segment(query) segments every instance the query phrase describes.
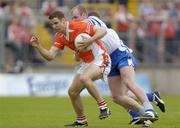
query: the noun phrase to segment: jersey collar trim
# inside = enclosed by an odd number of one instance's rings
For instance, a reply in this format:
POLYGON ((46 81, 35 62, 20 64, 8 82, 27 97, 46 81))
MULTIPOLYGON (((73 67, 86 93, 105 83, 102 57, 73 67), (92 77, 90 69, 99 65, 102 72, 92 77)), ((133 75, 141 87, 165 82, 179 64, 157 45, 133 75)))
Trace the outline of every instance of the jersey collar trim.
POLYGON ((70 32, 74 32, 74 30, 69 28, 69 22, 67 22, 67 23, 66 36, 65 36, 68 41, 69 39, 69 34, 70 32))

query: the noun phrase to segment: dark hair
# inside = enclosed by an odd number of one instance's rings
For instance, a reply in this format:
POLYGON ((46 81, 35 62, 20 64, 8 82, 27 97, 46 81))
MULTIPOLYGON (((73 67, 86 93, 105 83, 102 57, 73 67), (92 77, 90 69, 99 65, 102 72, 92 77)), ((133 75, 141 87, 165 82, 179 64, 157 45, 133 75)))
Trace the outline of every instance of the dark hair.
POLYGON ((95 16, 99 18, 100 18, 100 16, 98 12, 94 11, 91 12, 90 13, 89 11, 88 16, 95 16))
POLYGON ((88 14, 86 8, 85 7, 81 5, 76 5, 78 6, 73 7, 71 11, 71 12, 76 9, 78 9, 79 12, 82 16, 83 13, 88 14))
POLYGON ((57 18, 60 19, 65 18, 64 13, 60 11, 57 11, 53 12, 51 15, 50 13, 49 19, 57 18))

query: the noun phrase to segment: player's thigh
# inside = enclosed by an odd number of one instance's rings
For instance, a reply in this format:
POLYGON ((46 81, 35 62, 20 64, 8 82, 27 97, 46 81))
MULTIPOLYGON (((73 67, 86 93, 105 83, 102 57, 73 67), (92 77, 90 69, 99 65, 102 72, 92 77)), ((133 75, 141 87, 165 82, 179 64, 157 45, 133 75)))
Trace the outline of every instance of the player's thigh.
POLYGON ((78 73, 74 78, 71 85, 69 89, 69 91, 77 93, 79 93, 85 88, 83 84, 82 83, 79 78, 80 76, 78 73))
POLYGON ((94 64, 89 65, 87 68, 86 68, 82 74, 84 76, 88 77, 94 81, 94 80, 101 79, 103 76, 103 74, 99 66, 94 64))
POLYGON ((121 79, 121 76, 117 75, 119 76, 114 76, 108 77, 108 82, 110 90, 111 90, 112 96, 118 96, 127 94, 128 90, 128 89, 125 85, 125 83, 124 85, 121 79))
POLYGON ((121 67, 120 72, 122 80, 122 81, 128 83, 126 82, 131 82, 135 81, 135 74, 134 67, 132 66, 126 66, 122 68, 121 67))

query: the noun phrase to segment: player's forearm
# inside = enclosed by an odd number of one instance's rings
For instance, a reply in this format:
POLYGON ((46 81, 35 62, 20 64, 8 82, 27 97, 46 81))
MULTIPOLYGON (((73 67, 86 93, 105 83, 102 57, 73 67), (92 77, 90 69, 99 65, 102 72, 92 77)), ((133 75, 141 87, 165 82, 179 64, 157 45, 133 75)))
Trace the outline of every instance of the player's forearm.
POLYGON ((40 44, 37 48, 39 52, 46 60, 50 61, 54 59, 55 57, 56 56, 52 55, 50 51, 44 48, 43 48, 40 44))
POLYGON ((100 39, 105 36, 107 32, 106 31, 105 29, 101 28, 100 29, 96 29, 95 32, 96 33, 92 36, 91 41, 92 42, 96 41, 96 40, 100 39))

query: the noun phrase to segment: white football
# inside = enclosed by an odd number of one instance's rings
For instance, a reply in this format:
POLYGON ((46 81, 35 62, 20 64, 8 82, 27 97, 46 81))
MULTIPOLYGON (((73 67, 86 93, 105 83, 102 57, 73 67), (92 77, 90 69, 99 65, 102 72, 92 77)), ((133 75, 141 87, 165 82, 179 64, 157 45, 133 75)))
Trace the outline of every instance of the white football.
POLYGON ((85 33, 82 33, 80 34, 75 38, 74 43, 75 47, 79 50, 82 51, 86 51, 90 49, 90 46, 87 47, 79 46, 79 42, 83 42, 84 41, 88 38, 90 38, 90 35, 89 35, 85 33))

